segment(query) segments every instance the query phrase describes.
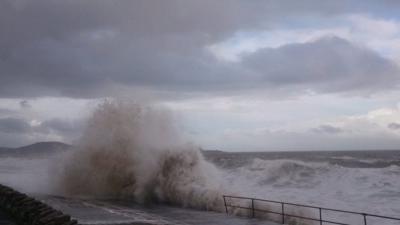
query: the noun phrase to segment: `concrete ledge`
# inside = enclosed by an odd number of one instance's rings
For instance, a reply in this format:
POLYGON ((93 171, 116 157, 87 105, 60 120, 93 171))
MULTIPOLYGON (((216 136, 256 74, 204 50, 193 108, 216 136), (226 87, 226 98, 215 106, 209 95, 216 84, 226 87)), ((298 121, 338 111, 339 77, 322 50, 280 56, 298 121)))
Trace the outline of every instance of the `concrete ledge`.
POLYGON ((63 213, 42 202, 24 194, 17 191, 11 188, 0 184, 0 209, 11 216, 15 221, 17 223, 23 225, 78 225, 77 221, 70 218, 70 216, 63 213))

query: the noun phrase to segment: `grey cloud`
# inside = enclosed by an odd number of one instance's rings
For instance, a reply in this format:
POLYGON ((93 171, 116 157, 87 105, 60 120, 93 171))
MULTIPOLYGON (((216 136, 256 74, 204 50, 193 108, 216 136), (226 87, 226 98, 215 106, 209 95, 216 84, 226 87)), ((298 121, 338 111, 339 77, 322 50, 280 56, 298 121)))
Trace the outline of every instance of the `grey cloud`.
POLYGON ((330 125, 320 125, 319 127, 315 128, 314 128, 311 130, 315 133, 328 134, 336 134, 344 132, 344 130, 338 127, 337 127, 330 125))
POLYGON ((75 140, 79 137, 83 129, 84 124, 84 120, 70 120, 57 118, 49 120, 44 121, 38 125, 31 125, 26 118, 18 118, 9 117, 5 118, 0 118, 0 146, 16 146, 36 141, 52 140, 55 138, 61 139, 68 142, 75 140), (14 137, 21 137, 20 141, 14 137))
MULTIPOLYGON (((204 34, 204 39, 214 39, 241 29, 251 29, 259 27, 269 27, 281 20, 283 13, 288 18, 311 14, 315 16, 331 15, 362 9, 367 4, 356 1, 335 1, 322 3, 316 0, 290 1, 268 1, 260 0, 256 1, 224 0, 218 1, 208 0, 198 1, 172 0, 168 1, 158 0, 149 1, 145 0, 132 1, 128 0, 113 1, 105 0, 95 0, 81 1, 77 0, 65 1, 38 0, 33 2, 29 0, 5 0, 0 3, 0 25, 4 32, 0 44, 15 44, 9 47, 15 47, 28 42, 46 39, 50 39, 63 41, 74 35, 91 35, 91 31, 113 30, 136 37, 161 36, 168 34, 189 34, 193 33, 204 34)), ((385 4, 378 4, 387 9, 392 8, 385 4)))
POLYGON ((31 127, 29 123, 23 119, 18 118, 14 118, 8 117, 10 118, 1 118, 0 121, 0 132, 9 133, 27 133, 31 131, 31 127))
POLYGON ((394 130, 400 130, 400 123, 393 123, 395 122, 388 124, 388 128, 394 130))
MULTIPOLYGON (((277 132, 263 132, 258 134, 246 135, 246 131, 241 130, 234 134, 229 135, 225 134, 221 135, 215 134, 217 140, 225 140, 218 145, 219 149, 241 151, 247 151, 250 149, 261 151, 318 151, 357 150, 369 150, 390 149, 399 150, 400 140, 397 135, 384 135, 381 133, 371 133, 367 132, 363 133, 354 133, 347 135, 334 135, 332 134, 322 135, 318 132, 294 132, 282 130, 277 132)), ((207 148, 213 148, 211 146, 207 148)))
POLYGON ((17 112, 13 110, 5 108, 0 108, 0 116, 4 116, 3 117, 13 114, 16 114, 17 112))
MULTIPOLYGON (((296 20, 302 16, 313 16, 318 19, 334 15, 368 9, 356 1, 333 1, 328 3, 319 1, 221 1, 185 1, 181 0, 167 1, 59 1, 42 0, 34 1, 23 0, 12 1, 8 0, 0 2, 0 28, 2 32, 0 40, 0 97, 68 96, 73 97, 104 97, 120 86, 137 87, 178 92, 218 92, 242 90, 257 88, 279 88, 296 85, 296 90, 313 89, 323 92, 333 92, 363 89, 374 91, 394 85, 392 74, 398 70, 391 63, 371 52, 354 46, 342 40, 321 41, 302 45, 292 45, 273 50, 264 49, 246 58, 243 65, 219 62, 204 50, 206 46, 231 36, 236 32, 244 30, 269 29, 282 23, 282 17, 296 20), (339 70, 323 73, 309 68, 321 64, 320 70, 339 70), (378 74, 383 78, 378 81, 372 78, 371 74, 378 74), (287 69, 280 66, 282 60, 288 63, 287 69)), ((385 4, 380 4, 380 8, 391 9, 385 4)))
POLYGON ((345 40, 337 37, 327 37, 313 42, 302 44, 291 44, 276 49, 266 48, 248 56, 244 61, 248 68, 255 70, 258 75, 259 82, 269 84, 276 87, 280 86, 303 90, 312 90, 318 92, 356 92, 371 93, 388 88, 393 88, 398 85, 400 71, 398 67, 391 61, 381 57, 373 51, 360 47, 356 46, 345 40))
POLYGON ((83 121, 79 120, 73 120, 59 119, 55 118, 57 119, 53 119, 45 121, 41 124, 42 129, 55 131, 56 132, 61 133, 70 137, 72 136, 76 137, 80 134, 83 129, 83 121))
POLYGON ((21 108, 31 108, 32 107, 29 102, 28 100, 23 100, 19 102, 21 108))

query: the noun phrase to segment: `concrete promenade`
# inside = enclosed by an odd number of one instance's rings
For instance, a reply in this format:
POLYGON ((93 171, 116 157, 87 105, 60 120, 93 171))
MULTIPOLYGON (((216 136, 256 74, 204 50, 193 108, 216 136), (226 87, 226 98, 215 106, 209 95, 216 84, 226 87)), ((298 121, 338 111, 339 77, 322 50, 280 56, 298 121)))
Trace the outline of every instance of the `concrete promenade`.
POLYGON ((123 225, 131 225, 136 224, 145 225, 196 225, 200 224, 205 225, 277 225, 278 223, 257 219, 244 218, 226 214, 208 211, 204 211, 175 207, 160 205, 155 205, 147 207, 127 201, 95 200, 74 199, 51 196, 41 196, 42 200, 53 207, 70 215, 74 219, 78 220, 79 224, 85 225, 98 224, 105 224, 110 225, 114 224, 123 225))
POLYGON ((102 200, 94 199, 79 199, 45 195, 39 196, 29 196, 14 190, 4 185, 0 185, 0 225, 15 225, 19 224, 30 225, 92 225, 96 224, 109 225, 193 225, 197 224, 208 225, 278 225, 275 223, 258 219, 243 218, 222 213, 181 208, 162 205, 154 205, 147 207, 128 201, 102 200))

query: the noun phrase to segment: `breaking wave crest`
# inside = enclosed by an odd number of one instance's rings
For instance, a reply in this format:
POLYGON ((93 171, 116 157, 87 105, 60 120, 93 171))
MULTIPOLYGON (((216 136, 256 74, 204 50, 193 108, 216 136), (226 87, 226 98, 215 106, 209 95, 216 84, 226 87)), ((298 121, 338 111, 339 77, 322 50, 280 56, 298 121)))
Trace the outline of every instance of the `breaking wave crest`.
POLYGON ((132 199, 141 203, 162 202, 187 207, 191 207, 210 210, 221 210, 223 206, 221 202, 222 186, 218 170, 210 163, 204 159, 199 149, 194 145, 185 143, 181 138, 170 115, 164 110, 152 107, 118 101, 104 101, 94 112, 81 139, 76 151, 68 158, 63 166, 62 177, 60 184, 65 194, 79 196, 132 199))

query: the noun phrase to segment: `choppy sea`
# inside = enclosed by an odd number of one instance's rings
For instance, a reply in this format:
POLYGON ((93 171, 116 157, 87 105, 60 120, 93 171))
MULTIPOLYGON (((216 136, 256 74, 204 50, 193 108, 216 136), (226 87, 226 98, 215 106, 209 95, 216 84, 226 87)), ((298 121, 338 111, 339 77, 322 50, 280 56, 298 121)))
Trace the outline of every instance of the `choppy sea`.
MULTIPOLYGON (((232 153, 216 151, 203 151, 205 158, 217 166, 222 174, 221 181, 227 185, 233 193, 244 196, 311 205, 397 217, 400 217, 400 151, 393 151, 377 150, 375 151, 343 151, 277 152, 250 152, 232 153)), ((59 201, 55 198, 48 197, 54 194, 49 186, 56 171, 52 170, 58 158, 54 156, 29 158, 2 156, 0 160, 0 182, 25 192, 32 193, 50 202, 71 201, 71 205, 76 204, 75 200, 64 199, 59 201)), ((355 224, 363 224, 360 218, 350 217, 341 222, 355 224)), ((378 224, 400 224, 398 221, 374 221, 378 224)), ((330 216, 340 218, 345 216, 339 214, 330 216)), ((111 210, 114 207, 101 205, 111 210)))

